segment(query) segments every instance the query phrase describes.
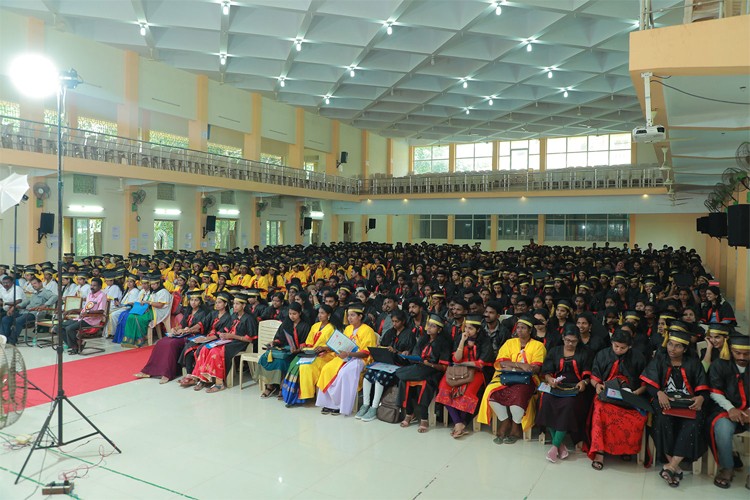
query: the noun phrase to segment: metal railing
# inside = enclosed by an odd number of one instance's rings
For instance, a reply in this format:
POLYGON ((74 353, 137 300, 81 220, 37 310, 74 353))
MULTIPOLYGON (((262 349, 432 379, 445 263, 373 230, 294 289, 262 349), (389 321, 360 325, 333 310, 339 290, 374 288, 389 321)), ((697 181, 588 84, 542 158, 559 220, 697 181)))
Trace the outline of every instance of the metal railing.
POLYGON ((666 20, 673 25, 684 24, 711 19, 717 19, 750 14, 750 0, 685 0, 681 2, 677 2, 673 5, 654 8, 652 0, 640 0, 639 19, 639 29, 643 30, 666 26, 664 15, 669 13, 676 12, 681 15, 680 21, 666 20), (655 15, 659 15, 658 22, 655 22, 655 15))
MULTIPOLYGON (((166 146, 159 144, 77 129, 64 127, 62 148, 66 157, 81 158, 127 166, 138 166, 170 171, 196 174, 298 188, 355 195, 360 194, 361 182, 356 179, 330 175, 305 170, 183 148, 166 146)), ((3 148, 49 154, 57 154, 56 126, 38 122, 0 115, 2 123, 1 142, 3 148)))
MULTIPOLYGON (((543 171, 498 171, 412 175, 394 178, 376 174, 367 179, 347 178, 282 166, 142 141, 66 127, 63 133, 63 152, 64 156, 106 162, 124 166, 137 166, 176 172, 189 173, 305 189, 354 195, 377 195, 480 192, 523 192, 549 190, 644 188, 662 186, 663 181, 657 165, 630 165, 572 168, 543 171)), ((49 154, 57 154, 56 126, 0 115, 2 148, 49 154)))

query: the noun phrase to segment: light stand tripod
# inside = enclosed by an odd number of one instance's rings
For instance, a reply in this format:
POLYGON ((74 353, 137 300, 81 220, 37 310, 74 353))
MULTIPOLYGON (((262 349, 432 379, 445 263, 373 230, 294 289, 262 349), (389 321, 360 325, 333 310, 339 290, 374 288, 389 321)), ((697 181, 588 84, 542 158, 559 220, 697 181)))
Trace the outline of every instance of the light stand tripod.
MULTIPOLYGON (((58 335, 57 350, 57 366, 58 392, 53 401, 50 411, 35 440, 28 455, 15 480, 15 485, 18 483, 34 451, 41 449, 56 448, 94 436, 99 435, 104 439, 120 454, 121 450, 79 409, 72 403, 65 393, 63 379, 63 339, 62 328, 63 308, 62 287, 58 285, 58 297, 56 308, 58 335), (92 427, 94 432, 66 441, 63 434, 64 427, 63 416, 63 403, 66 403, 92 427), (56 412, 58 431, 56 436, 51 429, 50 424, 56 412), (41 445, 41 439, 47 434, 51 440, 50 444, 41 445)), ((62 116, 64 109, 64 102, 67 89, 72 89, 82 82, 75 70, 63 71, 59 77, 59 86, 57 94, 57 177, 58 211, 57 215, 58 235, 58 272, 62 272, 63 261, 62 242, 63 218, 63 184, 62 173, 63 155, 62 132, 62 116)))

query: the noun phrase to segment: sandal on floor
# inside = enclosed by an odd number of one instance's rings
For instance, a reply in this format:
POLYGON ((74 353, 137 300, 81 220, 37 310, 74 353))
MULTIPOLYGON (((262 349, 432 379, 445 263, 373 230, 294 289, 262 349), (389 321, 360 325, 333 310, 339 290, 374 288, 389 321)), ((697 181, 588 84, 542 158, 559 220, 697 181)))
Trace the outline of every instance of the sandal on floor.
POLYGON ((404 419, 399 425, 403 428, 409 427, 413 421, 415 416, 411 415, 406 415, 404 419))
POLYGON ((193 389, 195 391, 200 391, 210 385, 202 381, 199 381, 195 386, 193 389))
POLYGON ((179 383, 181 387, 186 388, 193 386, 197 384, 197 380, 191 377, 185 377, 181 379, 179 383))
POLYGON ((493 443, 500 445, 504 443, 504 437, 502 436, 497 436, 493 439, 493 443))
POLYGON ((594 469, 598 471, 600 471, 603 469, 604 465, 602 461, 594 460, 593 462, 592 460, 591 467, 594 469))
POLYGON ((162 376, 159 383, 161 384, 165 384, 171 381, 168 377, 162 376))
POLYGON ((330 408, 324 407, 323 407, 321 411, 321 414, 326 415, 330 414, 332 410, 330 408))
POLYGON ((513 444, 517 442, 519 438, 515 436, 511 435, 509 435, 504 438, 503 439, 503 443, 506 444, 513 444))
POLYGON ((732 471, 729 469, 721 469, 714 479, 714 485, 720 488, 725 489, 730 488, 732 479, 732 471))
POLYGON ((665 480, 665 481, 669 486, 674 488, 679 486, 679 482, 675 475, 674 471, 671 470, 665 467, 663 467, 659 474, 661 478, 665 480))
POLYGON ((420 422, 418 428, 418 433, 426 433, 429 429, 429 421, 427 420, 420 420, 420 422))
POLYGON ((214 393, 222 391, 227 388, 225 387, 227 386, 215 384, 206 390, 206 393, 214 393))
POLYGON ((278 390, 278 389, 274 387, 274 388, 271 389, 267 388, 261 393, 260 397, 265 399, 275 395, 278 390))
POLYGON ((469 434, 469 433, 467 430, 463 429, 461 431, 457 432, 452 432, 451 435, 454 439, 458 439, 469 434))
POLYGON ((136 378, 143 379, 148 378, 152 377, 151 376, 142 372, 139 372, 132 375, 136 378))

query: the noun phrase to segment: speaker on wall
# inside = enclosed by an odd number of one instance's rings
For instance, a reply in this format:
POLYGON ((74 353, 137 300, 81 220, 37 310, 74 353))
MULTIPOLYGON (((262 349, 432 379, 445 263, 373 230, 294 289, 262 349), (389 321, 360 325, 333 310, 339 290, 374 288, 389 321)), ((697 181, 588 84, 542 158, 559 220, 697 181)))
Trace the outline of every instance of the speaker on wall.
POLYGON ((304 217, 303 222, 303 226, 304 230, 308 230, 312 229, 312 225, 313 219, 309 217, 304 217))
POLYGON ((344 164, 347 163, 348 157, 348 152, 344 151, 342 151, 340 155, 340 164, 344 164))
POLYGON ((376 219, 374 218, 369 218, 368 223, 368 229, 373 230, 371 229, 376 229, 376 219))
POLYGON ((727 213, 727 234, 729 246, 750 248, 750 205, 747 204, 743 205, 733 205, 728 208, 727 213))
POLYGON ((205 228, 207 232, 214 232, 216 228, 216 216, 210 216, 210 215, 206 217, 206 224, 205 228))
POLYGON ((709 230, 709 218, 708 216, 705 216, 697 218, 696 223, 696 228, 698 232, 703 234, 707 234, 709 230))
POLYGON ((718 212, 714 213, 709 213, 709 236, 718 238, 727 237, 727 214, 722 212, 718 212))
POLYGON ((37 243, 40 243, 43 237, 49 234, 54 234, 55 218, 55 214, 51 213, 41 213, 39 227, 37 231, 38 233, 38 238, 37 243))

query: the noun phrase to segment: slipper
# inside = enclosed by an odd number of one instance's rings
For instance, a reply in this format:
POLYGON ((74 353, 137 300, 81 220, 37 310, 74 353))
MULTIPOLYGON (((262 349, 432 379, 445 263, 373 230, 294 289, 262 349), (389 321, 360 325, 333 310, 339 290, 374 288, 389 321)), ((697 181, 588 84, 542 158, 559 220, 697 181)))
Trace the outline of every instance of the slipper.
POLYGON ((564 444, 562 444, 559 449, 559 458, 562 460, 566 459, 570 456, 570 452, 564 444))
POLYGON ((268 398, 274 395, 275 395, 278 390, 278 389, 274 387, 273 389, 268 389, 267 387, 261 395, 261 398, 268 398))
POLYGON ((193 386, 197 384, 197 380, 191 377, 185 377, 179 381, 181 387, 186 388, 193 386))
POLYGON ((506 444, 513 444, 517 442, 518 441, 518 437, 512 435, 508 435, 503 439, 503 443, 506 444))
POLYGON ((332 410, 330 408, 324 407, 323 407, 321 411, 322 414, 326 415, 330 414, 332 410))
POLYGON ((493 444, 494 443, 499 445, 504 443, 504 438, 500 436, 496 436, 493 440, 493 444))
POLYGON ((427 420, 420 420, 420 422, 418 428, 418 433, 426 433, 429 429, 429 421, 427 420))
POLYGON ((208 386, 208 384, 202 381, 199 381, 195 386, 193 389, 195 391, 200 391, 208 386))
POLYGON ((665 481, 669 486, 674 488, 680 485, 678 480, 677 480, 673 471, 664 467, 659 474, 661 478, 665 480, 665 481))
POLYGON ((594 460, 593 462, 592 460, 591 467, 594 469, 598 471, 600 471, 602 470, 604 466, 603 462, 596 460, 594 460))
POLYGON ((133 376, 140 379, 150 378, 151 376, 147 374, 140 372, 137 373, 133 375, 133 376))
POLYGON ((222 385, 215 384, 206 390, 206 393, 214 393, 225 390, 227 386, 222 385))
POLYGON ((403 428, 409 427, 413 421, 415 416, 411 415, 406 415, 404 419, 399 425, 403 428))
POLYGON ((161 384, 165 384, 169 382, 170 382, 171 378, 170 380, 168 377, 162 376, 159 383, 161 384))
POLYGON ((454 439, 458 439, 469 434, 469 432, 464 429, 457 433, 453 432, 451 435, 454 439))

